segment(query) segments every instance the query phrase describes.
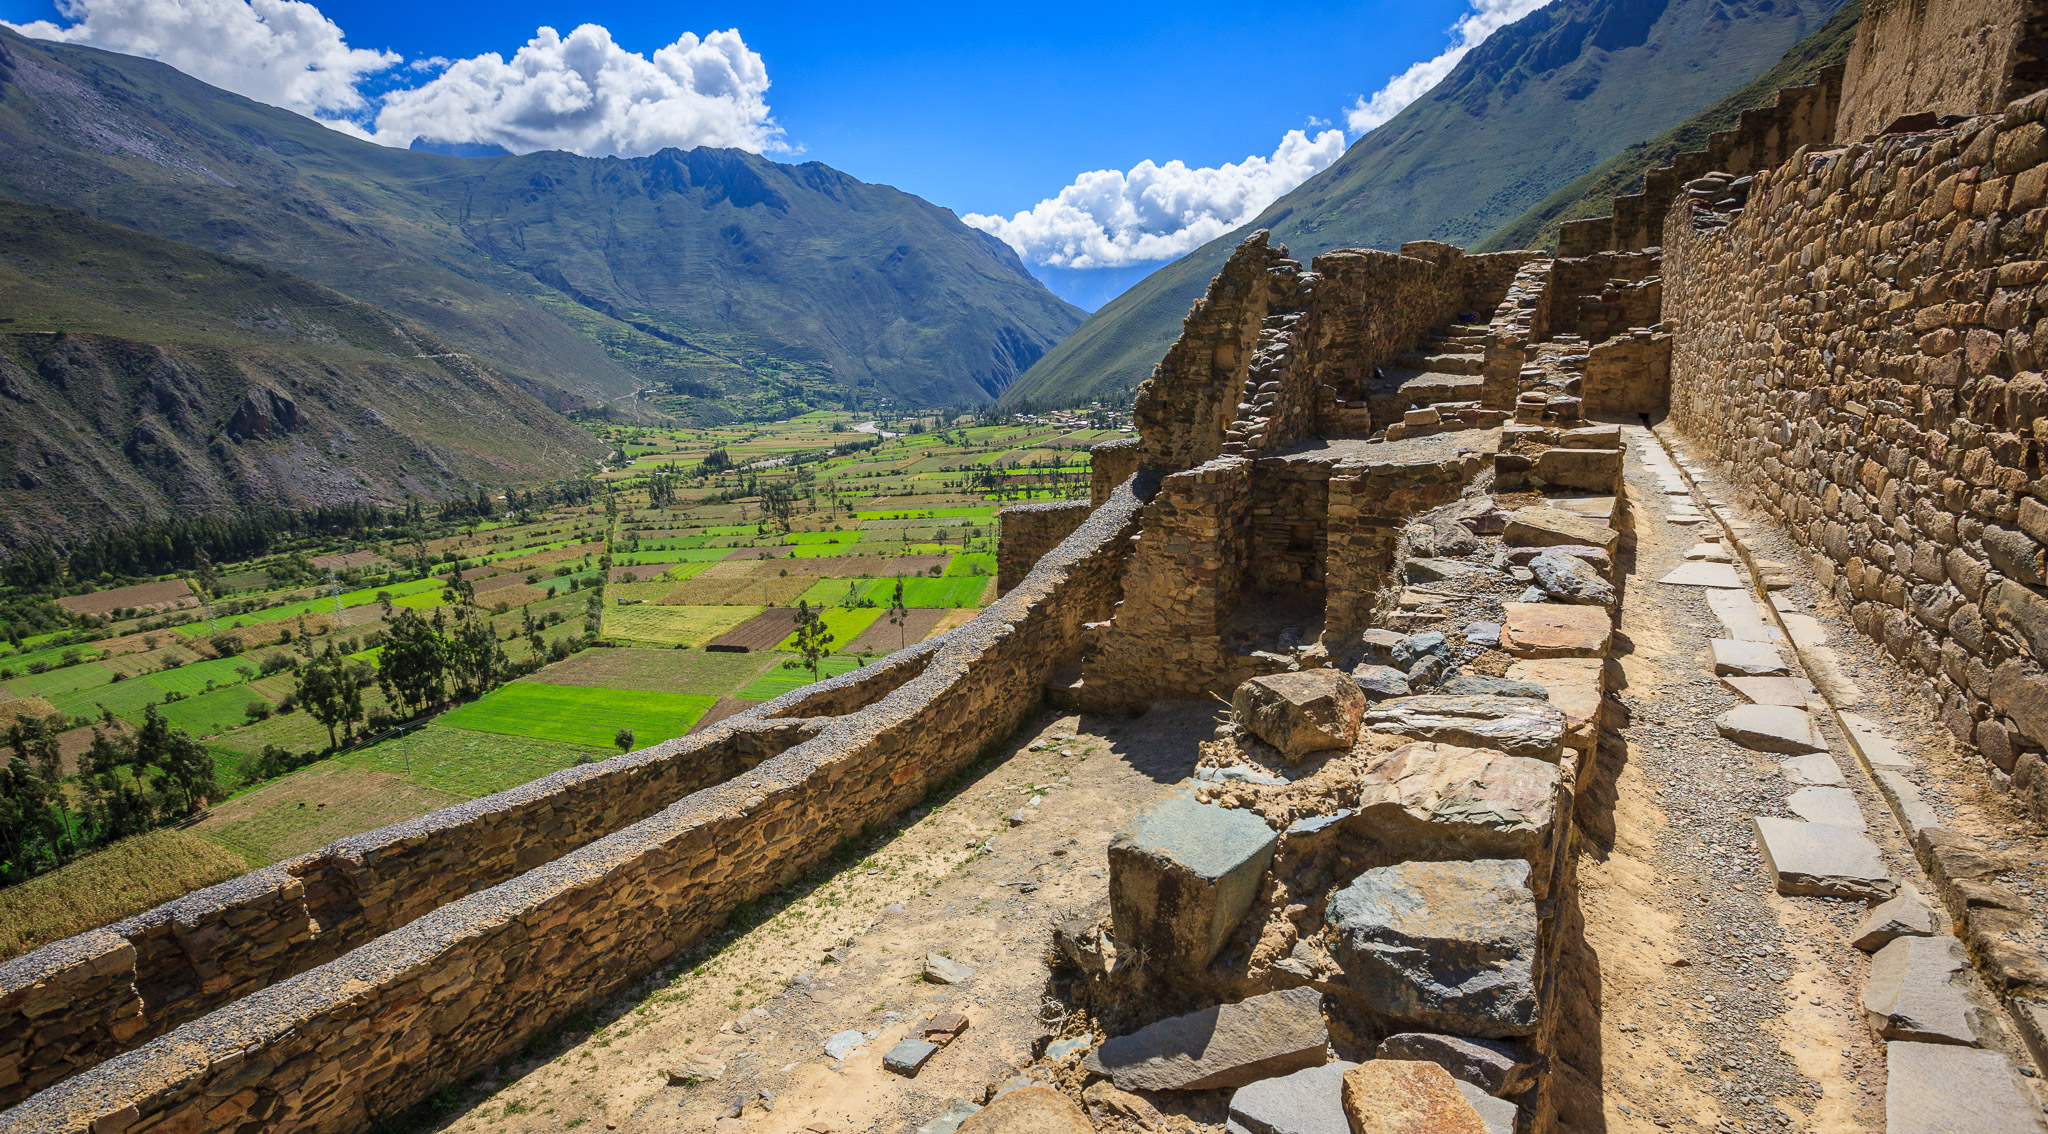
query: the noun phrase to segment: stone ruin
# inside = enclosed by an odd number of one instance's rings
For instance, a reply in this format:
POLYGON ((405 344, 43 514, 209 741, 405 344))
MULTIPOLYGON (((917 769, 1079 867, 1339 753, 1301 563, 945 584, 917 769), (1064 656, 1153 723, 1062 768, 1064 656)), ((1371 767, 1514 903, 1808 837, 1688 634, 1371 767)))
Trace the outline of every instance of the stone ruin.
MULTIPOLYGON (((1326 252, 1304 265, 1259 232, 1239 246, 1137 398, 1137 437, 1095 448, 1090 500, 1004 511, 997 602, 960 629, 676 740, 350 839, 0 964, 0 1131, 353 1130, 369 1127, 654 970, 863 828, 901 813, 1045 704, 1099 711, 1212 695, 1230 708, 1179 791, 1115 838, 1100 910, 1058 927, 1055 989, 1074 1012, 1044 1058, 1082 1060, 1063 1081, 1100 1123, 1144 1126, 1144 1093, 1225 1089, 1243 1129, 1404 1129, 1539 1132, 1559 1124, 1554 1062, 1564 998, 1582 994, 1557 963, 1577 924, 1578 794, 1599 775, 1616 607, 1630 563, 1621 422, 1663 416, 1785 525, 1861 628, 1919 680, 1925 703, 1981 761, 1985 778, 2048 817, 2048 393, 2039 338, 2048 332, 2048 114, 2034 6, 1870 4, 1851 60, 1655 171, 1607 217, 1565 224, 1557 251, 1469 255, 1440 243, 1326 252)), ((2038 1061, 2048 1062, 2048 987, 2030 914, 1980 900, 1995 865, 1954 835, 1922 824, 1914 841, 1955 929, 2038 1061)), ((1048 1130, 1089 1123, 1057 1090, 1032 1089, 1007 1106, 1048 1130)), ((1941 1066, 1934 1043, 1893 1042, 1896 1067, 1941 1066)), ((1901 816, 1920 816, 1910 782, 1876 776, 1901 816)), ((1792 863, 1778 863, 1780 890, 1805 893, 1792 863)))

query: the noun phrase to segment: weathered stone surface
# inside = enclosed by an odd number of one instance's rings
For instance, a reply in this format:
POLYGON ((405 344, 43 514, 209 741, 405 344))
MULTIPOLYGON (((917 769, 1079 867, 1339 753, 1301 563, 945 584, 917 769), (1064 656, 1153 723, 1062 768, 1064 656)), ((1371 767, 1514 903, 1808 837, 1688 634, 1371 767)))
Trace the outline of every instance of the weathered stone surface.
POLYGON ((1325 1063, 1328 1034, 1321 1010, 1321 994, 1305 987, 1267 994, 1157 1022, 1136 1032, 1107 1040, 1083 1061, 1087 1070, 1109 1076, 1121 1090, 1199 1090, 1238 1087, 1325 1063))
POLYGON ((691 1053, 667 1070, 667 1080, 672 1085, 682 1085, 692 1083, 715 1082, 724 1076, 727 1067, 724 1062, 704 1053, 691 1053))
POLYGON ((1753 677, 1731 675, 1722 677, 1723 684, 1753 704, 1805 708, 1809 702, 1799 683, 1791 677, 1753 677))
POLYGON ((1836 787, 1846 783, 1845 777, 1831 755, 1825 752, 1817 752, 1791 758, 1780 762, 1781 771, 1792 784, 1804 786, 1836 787))
POLYGON ((1366 711, 1361 721, 1368 731, 1454 744, 1491 747, 1511 755, 1557 761, 1565 734, 1565 715, 1553 705, 1521 697, 1470 697, 1429 695, 1385 700, 1366 711))
POLYGON ((939 1044, 919 1039, 906 1039, 897 1043, 883 1056, 884 1069, 907 1076, 915 1076, 922 1067, 940 1048, 939 1044))
POLYGON ((1867 1021, 1874 1031, 1888 1039, 1978 1046, 1981 1038, 1972 1021, 1974 1011, 1953 978, 1968 962, 1960 942, 1949 936, 1905 936, 1892 941, 1877 952, 1866 980, 1863 1003, 1867 1021))
POLYGON ((1503 647, 1509 653, 1526 658, 1567 657, 1604 657, 1611 642, 1612 620, 1607 611, 1601 607, 1542 603, 1504 602, 1503 647))
POLYGON ((1491 1134, 1484 1120, 1458 1090, 1453 1079, 1438 1065, 1423 1061, 1375 1059, 1347 1071, 1342 1082, 1342 1104, 1353 1134, 1491 1134))
POLYGON ((1426 656, 1433 656, 1447 663, 1452 657, 1447 639, 1441 632, 1429 631, 1406 636, 1392 651, 1392 664, 1399 669, 1411 670, 1416 663, 1426 656))
POLYGON ((1391 697, 1404 697, 1410 695, 1412 690, 1406 673, 1391 666, 1363 662, 1352 671, 1352 680, 1366 696, 1369 702, 1376 702, 1391 697))
POLYGON ((1533 477, 1548 485, 1611 492, 1620 481, 1622 467, 1621 454, 1618 449, 1576 448, 1553 448, 1545 451, 1538 456, 1532 472, 1533 477))
POLYGON ((1709 589, 1704 593, 1709 607, 1726 630, 1728 640, 1776 644, 1783 641, 1782 635, 1767 621, 1754 600, 1744 591, 1709 589))
POLYGON ((1618 532, 1604 523, 1563 509, 1539 506, 1520 508, 1510 514, 1504 533, 1504 540, 1510 546, 1542 547, 1574 544, 1596 547, 1611 557, 1618 541, 1618 532))
POLYGON ((1786 799, 1786 806, 1803 820, 1858 830, 1868 829, 1855 795, 1844 787, 1802 787, 1786 799))
POLYGON ((1566 745, 1579 753, 1591 753, 1597 741, 1603 706, 1605 660, 1597 658, 1519 659, 1507 671, 1508 679, 1540 685, 1547 691, 1549 703, 1566 714, 1566 745))
POLYGON ((930 982, 949 985, 962 983, 974 977, 975 970, 971 967, 937 953, 931 953, 926 958, 923 970, 923 977, 930 982))
POLYGON ((1706 561, 1691 561, 1683 564, 1658 580, 1661 584, 1682 585, 1724 589, 1739 589, 1744 585, 1732 564, 1706 561))
POLYGON ((1395 652, 1406 640, 1408 636, 1382 628, 1374 628, 1363 631, 1358 638, 1364 661, 1374 664, 1387 665, 1405 670, 1405 666, 1395 666, 1395 652))
POLYGON ((959 1134, 1093 1134, 1095 1128, 1081 1108, 1063 1094, 1051 1087, 1035 1086, 1002 1094, 967 1118, 958 1127, 959 1134))
POLYGON ((1466 625, 1463 633, 1466 640, 1471 645, 1489 649, 1499 645, 1501 626, 1494 622, 1476 621, 1466 625))
POLYGON ((1193 970, 1206 966, 1247 912, 1274 852, 1277 836, 1255 813, 1201 804, 1175 794, 1141 814, 1108 847, 1112 917, 1117 948, 1144 958, 1144 963, 1162 972, 1193 970))
POLYGON ((1827 750, 1827 746, 1806 710, 1782 706, 1751 704, 1729 709, 1716 718, 1716 728, 1721 735, 1754 750, 1799 755, 1827 750))
POLYGON ((1541 700, 1549 700, 1548 688, 1537 682, 1474 674, 1461 674, 1442 686, 1441 694, 1452 696, 1493 696, 1520 697, 1541 700))
POLYGON ((1777 648, 1769 643, 1715 639, 1710 641, 1713 654, 1715 673, 1719 675, 1748 676, 1755 677, 1788 675, 1790 670, 1777 648))
POLYGON ((1233 720, 1285 754, 1293 756, 1350 746, 1357 734, 1359 718, 1367 704, 1364 694, 1348 675, 1335 670, 1317 669, 1256 678, 1238 685, 1232 700, 1233 720))
POLYGON ((1612 610, 1617 602, 1617 594, 1613 586, 1583 560, 1571 555, 1554 552, 1545 552, 1534 557, 1528 565, 1537 582, 1556 601, 1580 605, 1590 605, 1612 610))
POLYGON ((979 1105, 963 1100, 953 1100, 944 1110, 916 1129, 916 1134, 955 1134, 967 1119, 982 1109, 979 1105))
POLYGON ((1456 1087, 1485 1123, 1490 1134, 1515 1134, 1519 1116, 1519 1108, 1508 1100, 1490 1095, 1474 1084, 1461 1080, 1454 1080, 1456 1087))
POLYGON ((1564 544, 1546 546, 1511 548, 1505 549, 1504 558, 1508 564, 1525 567, 1537 556, 1547 554, 1558 554, 1569 555, 1585 561, 1605 578, 1612 578, 1613 562, 1609 553, 1601 548, 1588 545, 1564 544))
POLYGON ((1852 942, 1855 947, 1866 952, 1873 952, 1904 936, 1932 936, 1945 926, 1946 920, 1912 883, 1902 883, 1896 895, 1872 908, 1857 930, 1852 942))
POLYGON ((858 1029, 849 1029, 834 1034, 825 1042, 824 1049, 826 1055, 835 1060, 843 1060, 855 1050, 861 1047, 865 1041, 865 1035, 858 1029))
POLYGON ((1875 845, 1862 833, 1851 829, 1770 817, 1758 817, 1753 820, 1767 865, 1772 872, 1778 893, 1860 898, 1885 898, 1897 888, 1875 845))
POLYGON ((1418 743, 1404 746, 1371 762, 1362 775, 1358 811, 1368 824, 1374 838, 1392 854, 1403 859, 1463 859, 1517 856, 1530 860, 1536 880, 1548 881, 1553 830, 1565 797, 1557 764, 1452 744, 1418 743))
POLYGON ((1442 1066, 1454 1079, 1475 1085, 1485 1093, 1493 1095, 1517 1094, 1534 1082, 1534 1066, 1519 1057, 1512 1045, 1502 1042, 1431 1033, 1410 1032, 1392 1035, 1381 1041, 1376 1054, 1381 1058, 1430 1061, 1442 1066))
POLYGON ((1367 871, 1331 898, 1326 911, 1336 957, 1350 985, 1373 1011, 1391 1020, 1461 1034, 1492 1038, 1532 1034, 1538 1014, 1535 978, 1537 922, 1527 863, 1519 858, 1465 862, 1411 862, 1367 871))
POLYGON ((1264 1080, 1239 1088, 1229 1100, 1229 1117, 1251 1134, 1352 1134, 1342 1104, 1342 1081, 1345 1073, 1360 1064, 1347 1061, 1338 1061, 1264 1080))
POLYGON ((2046 1128, 2029 1092, 2018 1083, 2011 1063, 2001 1054, 1952 1045, 1893 1041, 1886 1043, 1886 1134, 2040 1134, 2046 1128))

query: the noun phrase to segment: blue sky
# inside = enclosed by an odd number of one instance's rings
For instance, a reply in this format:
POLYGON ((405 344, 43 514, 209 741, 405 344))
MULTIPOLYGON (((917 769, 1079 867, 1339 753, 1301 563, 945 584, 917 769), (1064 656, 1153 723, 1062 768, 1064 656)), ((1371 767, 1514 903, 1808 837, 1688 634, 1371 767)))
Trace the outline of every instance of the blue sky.
MULTIPOLYGON (((739 31, 714 64, 731 60, 745 107, 710 125, 635 136, 688 144, 742 144, 781 160, 819 160, 869 181, 889 183, 967 215, 1019 248, 1029 262, 1125 283, 1155 259, 1176 256, 1331 161, 1368 121, 1346 116, 1395 76, 1540 4, 1542 0, 1412 0, 1258 6, 1239 3, 923 5, 551 3, 507 0, 409 5, 323 0, 313 9, 267 0, 250 10, 246 0, 72 0, 63 12, 46 0, 0 0, 0 18, 18 25, 44 19, 73 39, 159 57, 212 82, 276 103, 325 101, 315 115, 370 126, 382 94, 435 80, 439 66, 393 66, 392 52, 407 62, 515 53, 545 24, 567 35, 582 22, 607 28, 614 53, 650 57, 686 32, 739 31), (207 21, 321 22, 334 26, 297 35, 270 66, 304 72, 293 50, 332 60, 345 44, 355 62, 334 93, 280 95, 270 79, 204 70, 237 53, 207 21), (1189 167, 1076 190, 1085 216, 1066 206, 1013 226, 1004 219, 1057 196, 1088 171, 1132 172, 1146 162, 1189 167), (1111 220, 1103 194, 1122 194, 1123 217, 1111 220), (765 90, 749 71, 748 50, 765 70, 765 90), (366 101, 349 109, 350 87, 366 101)), ((545 132, 512 147, 630 153, 634 140, 545 132)), ((1447 63, 1409 82, 1424 89, 1447 63)))

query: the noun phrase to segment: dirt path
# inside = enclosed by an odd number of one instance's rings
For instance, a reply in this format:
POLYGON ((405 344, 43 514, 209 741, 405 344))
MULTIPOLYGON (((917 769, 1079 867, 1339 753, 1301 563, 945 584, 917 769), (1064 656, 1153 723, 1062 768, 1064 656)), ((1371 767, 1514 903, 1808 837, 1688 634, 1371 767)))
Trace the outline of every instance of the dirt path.
POLYGON ((876 840, 864 855, 760 908, 761 921, 709 956, 614 1004, 603 1026, 577 1032, 440 1101, 452 1116, 424 1128, 467 1132, 609 1129, 649 1133, 711 1130, 720 1117, 742 1111, 747 1134, 792 1134, 819 1123, 836 1132, 910 1131, 959 1098, 974 1099, 1031 1059, 1033 1042, 1048 1030, 1039 1020, 1051 927, 1105 893, 1106 843, 1132 813, 1193 773, 1197 742, 1210 736, 1221 705, 1162 706, 1139 718, 1045 715, 1027 723, 991 762, 974 770, 944 801, 876 840), (972 1025, 912 1080, 882 1069, 881 1058, 912 1026, 943 1010, 964 1012, 972 1025), (920 976, 928 953, 939 953, 976 969, 973 978, 949 988, 920 976), (666 1072, 692 1056, 724 1065, 716 1080, 671 1086, 666 1072), (823 1050, 828 1038, 850 1029, 864 1033, 859 1049, 836 1061, 823 1050))

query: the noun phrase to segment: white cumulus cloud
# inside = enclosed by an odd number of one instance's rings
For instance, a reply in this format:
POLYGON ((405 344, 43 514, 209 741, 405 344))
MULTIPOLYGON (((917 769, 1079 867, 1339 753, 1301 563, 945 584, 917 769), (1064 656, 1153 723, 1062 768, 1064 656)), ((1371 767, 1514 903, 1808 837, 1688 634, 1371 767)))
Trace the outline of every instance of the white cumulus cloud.
POLYGON ((437 77, 419 87, 386 93, 374 123, 377 139, 400 147, 419 137, 455 143, 499 144, 516 153, 553 148, 593 156, 639 156, 667 147, 718 146, 760 151, 782 148, 780 128, 774 124, 764 97, 770 81, 761 57, 747 47, 737 30, 684 35, 647 57, 618 46, 604 27, 585 23, 565 37, 545 26, 508 61, 495 53, 454 61, 437 77))
POLYGON ((565 35, 544 26, 508 60, 495 52, 456 60, 435 56, 407 62, 398 53, 349 47, 340 26, 304 0, 58 0, 61 20, 6 25, 30 37, 76 43, 160 60, 210 84, 305 115, 351 135, 403 148, 419 137, 454 143, 496 144, 516 153, 555 148, 593 156, 641 156, 666 147, 722 146, 759 152, 786 149, 764 97, 770 81, 764 63, 735 30, 685 34, 648 56, 624 49, 603 26, 584 24, 565 35), (387 72, 417 75, 414 86, 366 93, 364 79, 387 72))
POLYGON ((970 213, 962 221, 1005 241, 1028 262, 1062 268, 1103 268, 1175 258, 1249 221, 1273 201, 1340 158, 1346 145, 1342 130, 1329 129, 1311 138, 1302 130, 1288 131, 1271 157, 1249 156, 1241 162, 1193 169, 1176 159, 1161 166, 1148 159, 1127 172, 1100 170, 1082 174, 1057 195, 1011 217, 970 213))
POLYGON ((1471 9, 1452 26, 1453 45, 1435 57, 1414 64, 1369 96, 1361 96, 1345 115, 1352 132, 1363 134, 1386 122, 1445 78, 1465 55, 1497 31, 1547 4, 1552 0, 1473 0, 1471 9))
POLYGON ((210 84, 313 117, 365 111, 370 103, 357 88, 363 77, 390 69, 403 60, 393 52, 348 47, 341 28, 312 4, 294 0, 59 0, 58 9, 66 25, 45 21, 6 25, 26 36, 75 43, 156 59, 210 84))

